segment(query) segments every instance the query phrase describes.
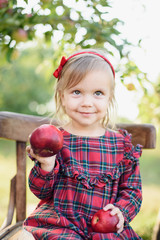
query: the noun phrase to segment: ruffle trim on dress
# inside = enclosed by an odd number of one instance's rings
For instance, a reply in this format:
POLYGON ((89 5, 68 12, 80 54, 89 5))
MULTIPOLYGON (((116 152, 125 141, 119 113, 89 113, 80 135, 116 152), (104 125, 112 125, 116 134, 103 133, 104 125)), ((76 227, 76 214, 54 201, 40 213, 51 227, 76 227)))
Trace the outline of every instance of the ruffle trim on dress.
POLYGON ((132 136, 132 135, 127 133, 127 131, 123 129, 119 129, 119 131, 124 137, 124 159, 127 159, 133 161, 137 161, 140 157, 142 153, 142 145, 138 144, 134 147, 132 143, 131 144, 132 136))
POLYGON ((63 158, 67 159, 66 163, 63 162, 60 156, 59 155, 59 160, 61 163, 61 171, 60 169, 61 174, 65 176, 73 179, 78 180, 88 189, 92 189, 95 187, 99 187, 101 188, 105 186, 109 181, 113 181, 118 179, 125 170, 130 165, 131 169, 133 164, 138 164, 138 159, 141 155, 142 151, 142 146, 138 145, 134 147, 131 142, 131 134, 128 134, 127 130, 120 129, 119 132, 122 135, 121 138, 123 142, 122 151, 122 155, 120 161, 117 162, 117 165, 113 166, 108 166, 108 170, 106 167, 106 172, 98 170, 100 172, 90 172, 85 169, 78 164, 78 163, 74 164, 70 164, 68 160, 69 160, 70 156, 70 152, 65 150, 64 152, 63 150, 63 158))
POLYGON ((119 178, 119 172, 118 167, 116 167, 111 171, 106 172, 108 173, 104 173, 94 176, 90 176, 86 173, 81 171, 78 169, 76 169, 71 166, 63 166, 62 169, 62 174, 65 176, 75 179, 79 180, 87 189, 92 189, 96 186, 101 188, 105 186, 110 179, 115 180, 119 178))

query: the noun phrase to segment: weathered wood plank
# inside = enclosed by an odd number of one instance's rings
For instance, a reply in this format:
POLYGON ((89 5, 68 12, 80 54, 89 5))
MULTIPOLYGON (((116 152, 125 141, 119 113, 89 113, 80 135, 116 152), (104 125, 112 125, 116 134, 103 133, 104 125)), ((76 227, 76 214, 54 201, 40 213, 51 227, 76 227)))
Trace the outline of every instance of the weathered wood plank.
POLYGON ((22 226, 23 222, 19 222, 14 225, 11 225, 4 229, 0 232, 0 239, 7 240, 14 240, 12 239, 17 240, 18 238, 17 234, 18 235, 19 235, 22 229, 22 226))
POLYGON ((26 218, 26 149, 26 143, 24 142, 18 142, 20 141, 16 142, 17 161, 17 165, 16 184, 16 220, 17 222, 22 221, 26 218))
POLYGON ((10 196, 9 200, 8 211, 7 216, 2 225, 0 229, 0 231, 10 225, 12 222, 14 211, 15 206, 16 194, 16 176, 15 176, 11 179, 10 186, 10 196))
POLYGON ((160 240, 160 208, 159 210, 156 223, 154 227, 152 236, 152 240, 160 240))
POLYGON ((151 149, 156 147, 156 130, 154 126, 150 124, 126 124, 120 123, 122 124, 117 124, 117 127, 120 128, 126 129, 128 132, 132 134, 132 142, 135 147, 136 144, 140 144, 142 145, 144 149, 151 149))
POLYGON ((49 123, 49 119, 47 118, 45 118, 34 116, 22 114, 13 113, 9 112, 0 112, 0 137, 6 138, 7 139, 11 139, 17 141, 21 141, 26 142, 28 139, 29 134, 33 131, 32 130, 40 125, 45 123, 49 123))
MULTIPOLYGON (((51 119, 29 115, 13 113, 9 112, 0 112, 0 137, 8 139, 10 139, 18 141, 27 141, 29 135, 33 130, 34 129, 42 124, 46 123, 50 123, 51 119)), ((127 130, 128 132, 132 134, 132 142, 134 145, 139 144, 143 145, 144 148, 155 148, 156 144, 156 130, 154 126, 150 124, 131 124, 119 123, 121 124, 117 124, 117 128, 123 128, 127 130)), ((57 126, 57 122, 54 119, 51 123, 57 126)))

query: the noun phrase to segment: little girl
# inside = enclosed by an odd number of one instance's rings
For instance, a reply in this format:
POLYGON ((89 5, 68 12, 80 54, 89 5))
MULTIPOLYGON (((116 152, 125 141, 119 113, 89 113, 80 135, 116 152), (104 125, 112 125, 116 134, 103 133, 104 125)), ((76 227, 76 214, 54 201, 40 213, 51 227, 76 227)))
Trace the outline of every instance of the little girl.
POLYGON ((35 164, 30 173, 29 180, 29 185, 32 192, 41 200, 34 212, 24 221, 24 229, 20 239, 43 239, 47 240, 58 239, 66 239, 70 240, 81 239, 91 239, 95 240, 106 239, 133 239, 131 240, 141 239, 132 229, 129 223, 136 215, 140 209, 142 197, 141 190, 141 181, 139 167, 139 158, 141 154, 141 146, 134 147, 131 143, 131 136, 124 130, 113 131, 108 128, 109 115, 109 111, 114 102, 115 72, 113 67, 103 53, 93 49, 76 53, 67 58, 63 57, 59 66, 54 73, 54 77, 58 78, 55 95, 57 110, 57 117, 63 119, 63 124, 60 128, 63 134, 64 142, 62 150, 55 156, 48 158, 43 158, 34 154, 30 146, 27 147, 27 151, 35 160, 35 164), (117 232, 113 233, 97 233, 92 231, 91 226, 91 220, 94 214, 100 209, 111 210, 111 215, 117 215, 119 219, 117 226, 117 232))

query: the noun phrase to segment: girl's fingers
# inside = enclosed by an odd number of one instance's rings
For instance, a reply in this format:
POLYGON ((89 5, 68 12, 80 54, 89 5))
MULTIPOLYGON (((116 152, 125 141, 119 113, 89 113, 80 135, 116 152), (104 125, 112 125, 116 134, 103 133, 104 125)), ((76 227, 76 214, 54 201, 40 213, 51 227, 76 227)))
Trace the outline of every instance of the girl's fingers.
POLYGON ((117 233, 121 233, 123 231, 124 225, 124 220, 123 215, 120 219, 119 223, 117 225, 117 229, 118 227, 117 233))
POLYGON ((107 204, 103 209, 104 211, 111 210, 110 214, 112 215, 112 216, 117 214, 117 215, 119 219, 119 221, 116 227, 117 227, 117 233, 121 233, 123 231, 124 225, 124 219, 123 215, 121 211, 118 207, 116 207, 112 204, 107 204))
POLYGON ((26 148, 26 152, 27 151, 29 157, 33 160, 38 160, 39 161, 40 159, 40 162, 42 158, 41 158, 35 154, 34 154, 33 150, 29 144, 26 148))
POLYGON ((118 234, 122 232, 123 230, 123 226, 120 226, 122 227, 118 229, 117 232, 118 234))
POLYGON ((37 155, 35 155, 32 148, 30 148, 30 154, 32 157, 37 159, 37 155))
POLYGON ((124 218, 122 214, 123 213, 119 213, 118 215, 119 219, 119 223, 117 225, 117 230, 118 228, 117 233, 118 233, 122 232, 124 227, 124 218))
POLYGON ((116 208, 113 204, 110 204, 106 205, 103 209, 104 211, 111 210, 110 214, 113 215, 111 216, 117 215, 119 219, 119 221, 117 225, 117 233, 121 233, 123 231, 124 225, 124 219, 123 215, 121 211, 117 206, 116 208))
POLYGON ((110 214, 112 215, 112 216, 117 214, 117 216, 120 212, 119 208, 115 207, 111 210, 110 214))
POLYGON ((36 156, 33 151, 30 145, 29 144, 26 148, 27 153, 31 155, 32 157, 36 158, 36 156))
POLYGON ((104 211, 111 210, 114 208, 115 208, 113 204, 107 204, 103 209, 104 211))
POLYGON ((54 161, 55 161, 55 155, 50 157, 45 157, 47 158, 41 157, 39 156, 34 153, 33 150, 29 144, 26 148, 26 150, 29 156, 32 160, 36 160, 40 162, 41 163, 46 164, 50 163, 49 164, 54 161))
POLYGON ((120 219, 119 217, 119 221, 117 225, 117 228, 119 228, 124 225, 124 218, 122 216, 120 219))
POLYGON ((30 150, 31 148, 29 144, 26 148, 27 153, 30 153, 30 150))
POLYGON ((33 161, 37 160, 36 159, 32 149, 30 145, 29 144, 26 148, 26 152, 28 153, 28 157, 33 161))

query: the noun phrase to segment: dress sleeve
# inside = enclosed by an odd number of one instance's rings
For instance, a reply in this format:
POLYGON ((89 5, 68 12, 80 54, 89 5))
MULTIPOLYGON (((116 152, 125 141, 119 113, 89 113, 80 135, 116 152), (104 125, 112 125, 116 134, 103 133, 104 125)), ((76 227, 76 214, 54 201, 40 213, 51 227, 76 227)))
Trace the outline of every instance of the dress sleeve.
POLYGON ((139 161, 139 157, 141 156, 142 150, 142 146, 138 145, 134 147, 131 142, 131 135, 126 132, 125 130, 120 132, 124 135, 124 152, 123 159, 120 163, 119 170, 120 168, 121 174, 119 182, 119 190, 116 202, 114 205, 120 208, 120 209, 123 213, 125 221, 125 222, 129 222, 136 216, 140 209, 142 201, 142 188, 140 172, 139 161))
POLYGON ((46 200, 51 198, 53 194, 53 186, 57 177, 57 175, 59 171, 59 163, 57 159, 56 160, 54 169, 50 172, 44 171, 46 170, 41 169, 38 162, 35 162, 35 164, 33 168, 31 170, 29 177, 29 186, 34 195, 40 199, 46 200))

